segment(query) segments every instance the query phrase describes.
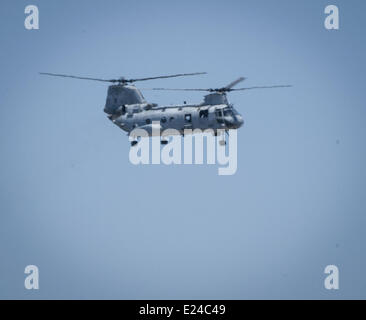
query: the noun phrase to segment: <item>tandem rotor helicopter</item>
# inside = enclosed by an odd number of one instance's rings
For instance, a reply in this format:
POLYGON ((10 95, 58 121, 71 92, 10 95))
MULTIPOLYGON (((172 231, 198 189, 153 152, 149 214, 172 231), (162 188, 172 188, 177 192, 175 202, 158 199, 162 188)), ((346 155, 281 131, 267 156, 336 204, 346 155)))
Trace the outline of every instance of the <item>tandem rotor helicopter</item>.
MULTIPOLYGON (((153 77, 130 79, 121 78, 117 79, 103 79, 51 73, 39 73, 43 75, 72 78, 75 79, 90 80, 113 83, 109 87, 104 111, 109 119, 129 135, 136 128, 144 129, 151 137, 155 128, 161 130, 157 131, 161 133, 167 129, 175 129, 178 134, 183 135, 187 132, 192 132, 196 129, 204 130, 211 129, 216 136, 219 130, 224 131, 228 134, 228 130, 240 128, 244 122, 243 117, 235 110, 233 105, 228 102, 226 93, 234 91, 242 91, 256 89, 278 88, 291 87, 291 85, 261 86, 234 89, 235 86, 247 78, 241 77, 224 87, 219 88, 199 89, 148 88, 143 90, 197 91, 210 93, 205 95, 203 103, 188 105, 185 101, 183 105, 165 106, 159 106, 154 103, 150 103, 145 100, 140 90, 133 85, 134 82, 185 76, 192 76, 206 74, 205 72, 168 75, 153 77), (159 128, 152 127, 158 123, 159 128)), ((130 146, 135 146, 138 142, 137 137, 134 136, 130 146)), ((167 144, 168 140, 161 136, 161 144, 167 144)), ((225 145, 225 139, 221 142, 225 145)))

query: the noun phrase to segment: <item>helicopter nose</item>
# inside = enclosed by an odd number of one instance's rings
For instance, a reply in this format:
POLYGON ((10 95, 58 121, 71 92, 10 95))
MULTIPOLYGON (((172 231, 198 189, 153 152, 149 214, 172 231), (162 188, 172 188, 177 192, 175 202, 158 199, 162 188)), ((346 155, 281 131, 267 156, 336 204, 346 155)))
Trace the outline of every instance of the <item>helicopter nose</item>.
POLYGON ((240 115, 236 115, 236 119, 237 127, 239 128, 244 124, 244 120, 242 116, 240 115))

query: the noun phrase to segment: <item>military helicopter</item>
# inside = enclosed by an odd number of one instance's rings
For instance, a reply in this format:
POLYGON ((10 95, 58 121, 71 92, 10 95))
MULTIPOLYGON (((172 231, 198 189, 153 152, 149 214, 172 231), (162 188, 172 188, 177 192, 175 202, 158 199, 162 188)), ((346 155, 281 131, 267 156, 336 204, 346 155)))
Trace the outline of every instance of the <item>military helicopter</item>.
MULTIPOLYGON (((243 117, 235 110, 233 105, 228 102, 226 93, 234 91, 242 91, 254 89, 261 89, 291 87, 290 85, 260 86, 234 89, 235 86, 247 78, 241 77, 224 87, 219 88, 197 89, 148 88, 141 89, 144 90, 194 91, 207 92, 202 103, 189 105, 185 101, 183 105, 166 106, 159 106, 154 103, 150 103, 145 100, 140 90, 133 85, 133 82, 185 76, 190 76, 206 74, 206 72, 191 73, 168 75, 153 77, 130 79, 121 78, 117 79, 106 79, 83 77, 70 75, 49 73, 39 73, 43 75, 72 78, 77 79, 90 80, 113 83, 109 87, 104 111, 112 122, 132 136, 131 146, 135 146, 138 142, 138 137, 133 135, 133 130, 137 128, 146 130, 149 136, 152 136, 154 132, 158 131, 161 136, 161 144, 167 144, 168 140, 161 134, 167 129, 175 129, 177 133, 183 136, 186 133, 192 132, 196 129, 204 130, 211 129, 216 136, 219 130, 224 131, 228 134, 228 130, 240 128, 244 122, 243 117), (157 129, 155 123, 159 123, 157 129)), ((225 144, 225 140, 219 142, 225 144)))

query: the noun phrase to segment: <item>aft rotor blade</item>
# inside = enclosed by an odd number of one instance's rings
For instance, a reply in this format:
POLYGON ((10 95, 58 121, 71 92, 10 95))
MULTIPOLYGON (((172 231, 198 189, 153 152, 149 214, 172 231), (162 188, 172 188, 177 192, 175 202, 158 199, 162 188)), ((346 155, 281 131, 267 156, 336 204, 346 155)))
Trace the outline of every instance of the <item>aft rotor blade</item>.
POLYGON ((169 78, 185 76, 189 76, 207 74, 206 72, 198 72, 196 73, 177 74, 171 75, 165 75, 161 76, 144 78, 130 79, 126 79, 122 78, 118 79, 105 79, 86 77, 82 77, 78 76, 61 74, 49 73, 39 73, 42 75, 55 76, 60 77, 64 77, 76 79, 89 80, 105 82, 118 83, 123 84, 132 83, 138 81, 154 80, 155 79, 169 78))
POLYGON ((62 74, 48 73, 44 73, 42 72, 39 74, 44 75, 52 76, 63 77, 72 78, 76 79, 89 80, 97 81, 108 82, 116 82, 119 80, 110 79, 112 80, 96 78, 84 77, 69 75, 62 74))
POLYGON ((154 77, 141 78, 133 79, 126 80, 126 81, 131 82, 142 81, 158 79, 169 78, 185 76, 190 76, 199 75, 208 74, 205 72, 198 72, 194 73, 188 73, 182 74, 166 75, 154 77))
POLYGON ((276 85, 274 86, 259 86, 243 88, 235 89, 230 90, 233 91, 240 91, 256 89, 266 89, 277 88, 281 88, 292 87, 292 85, 276 85))
POLYGON ((228 85, 225 87, 223 88, 227 89, 230 89, 237 85, 239 83, 245 80, 247 78, 241 77, 236 80, 232 82, 228 85))

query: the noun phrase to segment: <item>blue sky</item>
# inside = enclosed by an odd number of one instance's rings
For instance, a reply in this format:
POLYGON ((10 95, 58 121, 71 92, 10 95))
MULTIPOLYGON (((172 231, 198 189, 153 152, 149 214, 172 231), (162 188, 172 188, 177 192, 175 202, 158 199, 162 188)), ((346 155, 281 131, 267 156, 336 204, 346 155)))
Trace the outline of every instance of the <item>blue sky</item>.
MULTIPOLYGON (((0 176, 0 298, 38 299, 43 298, 192 299, 312 298, 317 299, 366 298, 365 136, 365 5, 364 1, 263 1, 51 1, 3 1, 1 13, 0 134, 1 157, 0 176), (243 115, 246 124, 238 131, 238 172, 233 176, 218 176, 216 166, 134 166, 128 160, 129 142, 125 134, 108 120, 103 112, 107 89, 103 83, 41 77, 39 71, 108 78, 149 76, 186 72, 207 71, 208 75, 143 83, 142 87, 220 87, 241 76, 249 77, 245 85, 293 84, 294 88, 229 94, 229 99, 243 115), (324 7, 329 4, 338 5, 340 10, 340 31, 329 31, 324 28, 324 7), (24 290, 24 267, 31 263, 40 268, 40 291, 24 290), (340 291, 324 290, 324 267, 330 264, 338 265, 340 272, 340 291), (24 28, 24 7, 29 4, 37 5, 40 12, 40 30, 30 31, 24 28)), ((147 101, 164 104, 202 101, 201 93, 145 91, 147 101)))

